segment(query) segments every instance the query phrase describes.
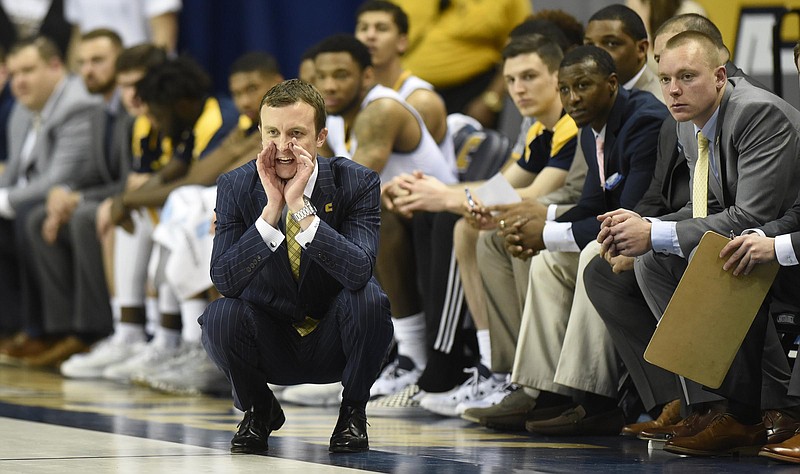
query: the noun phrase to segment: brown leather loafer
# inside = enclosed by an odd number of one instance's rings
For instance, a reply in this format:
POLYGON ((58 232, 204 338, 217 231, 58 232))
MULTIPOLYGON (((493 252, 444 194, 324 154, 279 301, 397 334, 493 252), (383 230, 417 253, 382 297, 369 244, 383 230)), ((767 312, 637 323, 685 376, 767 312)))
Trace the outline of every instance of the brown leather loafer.
POLYGON ((33 338, 25 334, 15 338, 11 344, 7 344, 0 353, 0 362, 14 365, 18 365, 22 363, 22 359, 39 355, 52 347, 55 341, 44 338, 33 338))
POLYGON ((562 412, 559 416, 546 420, 526 422, 525 427, 528 432, 544 435, 583 435, 590 436, 617 435, 624 423, 624 414, 620 408, 592 415, 588 414, 582 405, 578 405, 562 412))
POLYGON ((744 425, 727 413, 717 415, 711 423, 701 432, 693 436, 674 438, 668 441, 663 450, 677 454, 700 456, 729 456, 734 454, 751 455, 756 455, 766 442, 766 431, 763 422, 753 425, 744 425))
POLYGON ((64 361, 73 355, 79 353, 88 352, 89 346, 75 336, 68 336, 56 342, 56 343, 50 348, 38 354, 22 358, 23 363, 27 366, 41 368, 57 368, 64 361))
POLYGON ((713 419, 720 412, 709 409, 701 412, 694 412, 676 424, 667 426, 660 428, 654 428, 642 431, 638 436, 639 439, 647 440, 666 441, 674 438, 692 436, 706 428, 713 419))
POLYGON ((627 425, 622 428, 620 435, 625 436, 639 436, 642 432, 658 428, 678 424, 681 420, 680 412, 681 404, 679 398, 664 405, 661 413, 655 420, 627 425))
POLYGON ((779 444, 794 436, 796 431, 800 428, 800 421, 793 417, 777 410, 766 410, 763 415, 763 420, 767 433, 767 440, 769 444, 779 444))
POLYGON ((770 444, 763 447, 759 452, 759 456, 765 457, 785 462, 800 464, 800 432, 794 436, 778 444, 770 444))

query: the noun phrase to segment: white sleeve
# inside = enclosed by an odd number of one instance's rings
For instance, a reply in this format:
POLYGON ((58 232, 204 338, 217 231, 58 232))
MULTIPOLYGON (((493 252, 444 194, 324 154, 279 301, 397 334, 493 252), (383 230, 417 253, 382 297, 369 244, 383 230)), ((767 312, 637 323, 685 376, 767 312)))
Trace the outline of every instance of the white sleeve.
POLYGON ((0 216, 9 219, 13 219, 16 215, 15 211, 10 202, 9 196, 10 188, 0 188, 0 216))
POLYGON ((182 8, 182 0, 145 0, 144 11, 148 18, 155 17, 167 13, 180 11, 182 8))
POLYGON ((785 266, 791 266, 798 265, 798 260, 793 248, 790 234, 776 236, 774 243, 776 258, 780 265, 785 266))
POLYGON ((315 216, 308 228, 300 232, 296 235, 295 240, 301 245, 303 249, 307 248, 308 244, 312 242, 315 236, 316 232, 321 222, 319 216, 315 216))
POLYGON ((255 223, 256 228, 264 241, 273 252, 278 248, 285 238, 285 235, 279 230, 270 225, 263 219, 259 217, 255 223))
POLYGON ((580 248, 575 241, 574 236, 571 230, 572 222, 558 222, 550 221, 545 223, 543 231, 543 239, 546 249, 552 252, 580 252, 580 248))
POLYGON ((555 220, 557 216, 558 204, 552 204, 548 205, 546 217, 546 221, 555 221, 555 220))
POLYGON ((81 4, 80 0, 63 0, 63 14, 66 21, 72 25, 79 26, 80 20, 82 16, 81 13, 81 4))

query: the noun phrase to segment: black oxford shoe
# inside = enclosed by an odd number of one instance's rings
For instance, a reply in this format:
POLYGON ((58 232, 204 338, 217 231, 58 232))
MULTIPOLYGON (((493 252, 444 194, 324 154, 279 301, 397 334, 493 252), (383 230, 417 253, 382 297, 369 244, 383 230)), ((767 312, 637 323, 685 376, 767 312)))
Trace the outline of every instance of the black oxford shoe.
POLYGON ((256 454, 268 451, 268 437, 271 432, 281 427, 286 420, 281 410, 280 414, 271 423, 267 423, 262 417, 252 411, 245 412, 242 422, 238 425, 239 429, 233 437, 231 441, 231 452, 238 454, 256 454))
POLYGON ((367 432, 367 422, 365 410, 362 408, 355 408, 348 406, 341 406, 338 419, 331 437, 329 451, 332 453, 354 453, 367 451, 369 448, 367 432))

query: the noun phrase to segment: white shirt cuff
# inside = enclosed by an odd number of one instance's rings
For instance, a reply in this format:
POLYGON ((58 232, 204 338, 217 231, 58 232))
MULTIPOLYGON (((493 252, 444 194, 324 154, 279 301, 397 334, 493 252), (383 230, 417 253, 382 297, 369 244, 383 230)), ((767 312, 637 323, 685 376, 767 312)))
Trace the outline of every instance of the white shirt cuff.
POLYGON ((783 266, 789 266, 798 265, 798 260, 791 241, 791 234, 785 234, 775 237, 774 244, 777 261, 783 266))
POLYGON ((747 229, 743 231, 741 235, 752 234, 750 233, 755 233, 763 237, 766 237, 766 235, 763 231, 763 230, 756 228, 752 228, 754 229, 747 229))
POLYGON ((547 210, 546 221, 555 221, 557 214, 558 205, 556 204, 549 204, 547 210))
POLYGON ((0 216, 7 219, 11 219, 15 218, 16 214, 13 208, 10 203, 9 196, 10 190, 7 188, 2 188, 0 191, 0 216))
POLYGON ((663 222, 654 218, 647 218, 651 223, 651 239, 652 247, 655 252, 677 255, 684 258, 677 236, 677 222, 663 222))
POLYGON ((579 252, 581 250, 575 241, 574 236, 571 230, 572 223, 568 222, 557 222, 549 221, 545 223, 543 231, 543 241, 548 251, 555 252, 579 252))
POLYGON ((318 216, 314 216, 314 218, 312 222, 307 229, 301 231, 296 235, 295 240, 300 244, 303 249, 306 249, 308 244, 312 242, 315 236, 316 232, 319 227, 320 223, 320 219, 318 216))
POLYGON ((285 235, 279 230, 267 223, 264 219, 259 217, 255 223, 256 228, 264 241, 273 252, 279 247, 285 238, 285 235))

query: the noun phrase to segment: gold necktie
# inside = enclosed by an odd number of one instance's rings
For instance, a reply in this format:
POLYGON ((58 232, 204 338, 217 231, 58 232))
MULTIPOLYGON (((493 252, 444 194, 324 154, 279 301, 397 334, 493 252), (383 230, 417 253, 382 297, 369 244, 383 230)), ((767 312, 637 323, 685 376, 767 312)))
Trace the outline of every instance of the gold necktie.
POLYGON ((301 253, 301 247, 295 238, 300 230, 300 225, 287 213, 286 220, 286 237, 288 256, 293 276, 296 282, 299 280, 300 261, 301 253))
POLYGON ((692 196, 693 208, 693 218, 703 218, 707 217, 708 192, 707 194, 708 182, 709 152, 708 148, 709 140, 699 131, 697 136, 698 144, 698 159, 694 171, 692 196))
MULTIPOLYGON (((301 249, 301 245, 297 241, 295 237, 300 231, 300 225, 287 212, 286 221, 286 233, 287 251, 293 276, 295 281, 299 281, 301 249)), ((315 330, 319 321, 307 316, 302 321, 292 325, 301 336, 306 336, 315 330)))

